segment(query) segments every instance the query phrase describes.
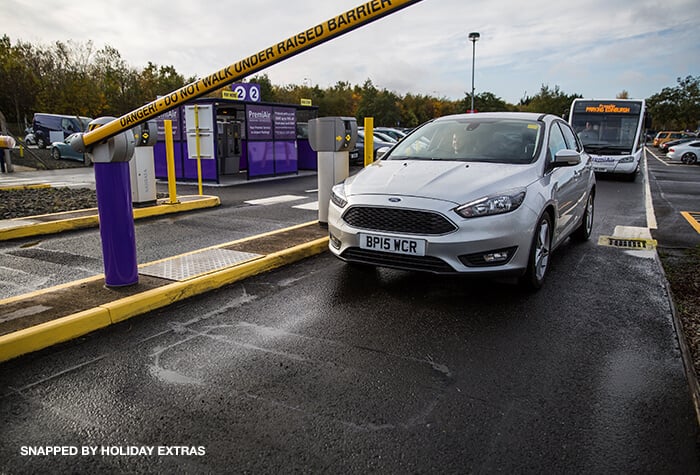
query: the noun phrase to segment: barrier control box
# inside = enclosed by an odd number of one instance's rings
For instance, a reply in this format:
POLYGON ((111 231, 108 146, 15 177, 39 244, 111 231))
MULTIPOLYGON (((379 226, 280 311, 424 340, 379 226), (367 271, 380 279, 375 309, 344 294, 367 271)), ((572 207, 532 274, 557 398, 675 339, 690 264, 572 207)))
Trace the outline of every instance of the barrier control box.
POLYGON ((357 139, 357 123, 355 118, 347 117, 324 117, 315 119, 309 121, 309 142, 312 149, 318 152, 336 152, 351 151, 355 146, 357 139))

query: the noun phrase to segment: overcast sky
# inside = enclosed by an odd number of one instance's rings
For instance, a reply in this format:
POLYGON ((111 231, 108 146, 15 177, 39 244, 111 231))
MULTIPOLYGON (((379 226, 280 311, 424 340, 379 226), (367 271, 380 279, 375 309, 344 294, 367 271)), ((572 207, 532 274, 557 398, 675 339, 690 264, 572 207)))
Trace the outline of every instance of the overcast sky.
MULTIPOLYGON (((369 77, 376 86, 403 94, 410 92, 461 100, 471 89, 472 47, 467 34, 476 30, 482 37, 476 44, 475 92, 489 91, 510 103, 517 103, 525 94, 535 95, 543 83, 569 94, 578 93, 586 97, 609 98, 626 89, 632 98, 645 98, 675 84, 677 77, 700 76, 700 0, 591 0, 556 2, 549 0, 425 0, 264 70, 275 84, 309 84, 327 88, 342 80, 361 85, 369 77)), ((1 0, 0 4, 1 32, 8 35, 14 45, 19 40, 45 46, 57 41, 93 42, 96 50, 108 45, 117 49, 128 64, 141 70, 150 61, 160 65, 172 65, 182 75, 204 77, 298 33, 364 3, 360 0, 202 0, 194 1, 160 0, 121 1, 107 0, 78 0, 46 2, 31 0, 1 0)))

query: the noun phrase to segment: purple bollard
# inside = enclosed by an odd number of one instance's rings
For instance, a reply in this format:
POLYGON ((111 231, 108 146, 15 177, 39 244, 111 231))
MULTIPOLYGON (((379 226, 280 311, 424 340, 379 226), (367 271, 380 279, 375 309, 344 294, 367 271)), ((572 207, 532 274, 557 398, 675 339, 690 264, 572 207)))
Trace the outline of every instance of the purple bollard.
POLYGON ((100 229, 105 275, 105 284, 109 287, 118 287, 132 285, 138 283, 138 271, 136 254, 135 231, 130 184, 129 161, 125 162, 94 163, 94 167, 100 229))

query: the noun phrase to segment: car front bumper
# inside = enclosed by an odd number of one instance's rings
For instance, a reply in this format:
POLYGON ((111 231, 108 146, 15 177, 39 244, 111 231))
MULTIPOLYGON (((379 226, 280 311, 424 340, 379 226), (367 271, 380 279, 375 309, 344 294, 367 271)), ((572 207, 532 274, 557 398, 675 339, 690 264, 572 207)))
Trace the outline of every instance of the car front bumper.
MULTIPOLYGON (((445 217, 456 226, 456 230, 445 234, 435 235, 390 232, 372 229, 360 229, 350 225, 341 218, 351 207, 359 205, 358 200, 351 199, 348 205, 341 209, 331 202, 329 209, 328 224, 330 237, 329 248, 333 254, 344 260, 381 266, 438 273, 465 273, 469 274, 494 273, 522 274, 528 265, 529 251, 538 215, 524 203, 517 210, 504 214, 465 219, 454 212, 455 203, 413 197, 402 197, 401 206, 388 206, 388 196, 373 195, 361 197, 361 206, 421 210, 429 210, 445 217), (423 241, 424 255, 380 250, 362 249, 361 238, 368 239, 368 236, 377 240, 384 239, 389 242, 423 241), (496 251, 508 254, 506 260, 501 253, 499 259, 483 261, 480 256, 492 257, 496 251)), ((400 250, 400 246, 396 246, 392 251, 400 250)), ((408 245, 404 250, 410 251, 408 245)))

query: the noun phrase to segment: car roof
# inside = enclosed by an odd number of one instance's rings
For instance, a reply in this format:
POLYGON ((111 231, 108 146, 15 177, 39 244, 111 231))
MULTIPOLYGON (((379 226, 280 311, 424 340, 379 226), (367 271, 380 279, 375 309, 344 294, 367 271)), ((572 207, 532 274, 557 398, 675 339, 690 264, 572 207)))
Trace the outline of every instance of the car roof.
POLYGON ((503 118, 527 120, 531 120, 535 121, 547 118, 551 120, 560 118, 552 114, 525 112, 485 112, 481 113, 472 113, 458 114, 440 117, 435 121, 448 120, 459 118, 463 119, 470 118, 479 118, 488 119, 503 118))

